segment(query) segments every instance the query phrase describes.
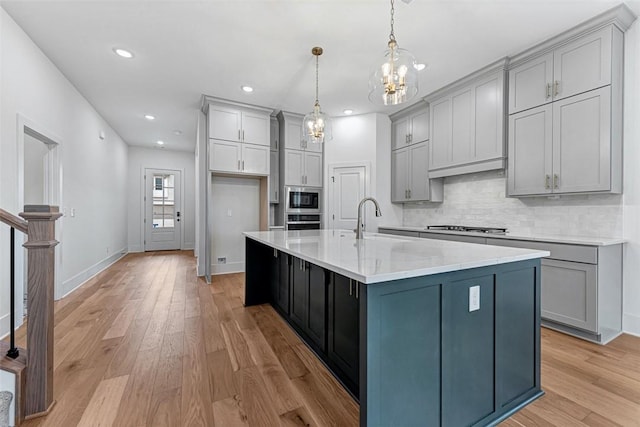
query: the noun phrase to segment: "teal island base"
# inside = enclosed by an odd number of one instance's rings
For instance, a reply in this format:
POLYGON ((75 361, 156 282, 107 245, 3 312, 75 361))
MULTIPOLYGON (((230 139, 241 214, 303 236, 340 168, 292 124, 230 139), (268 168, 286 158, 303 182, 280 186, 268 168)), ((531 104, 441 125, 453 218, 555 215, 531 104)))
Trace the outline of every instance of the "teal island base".
POLYGON ((540 385, 540 259, 534 259, 375 283, 365 284, 287 252, 268 246, 247 236, 245 305, 270 303, 360 403, 360 426, 478 426, 495 425, 543 394, 540 385))

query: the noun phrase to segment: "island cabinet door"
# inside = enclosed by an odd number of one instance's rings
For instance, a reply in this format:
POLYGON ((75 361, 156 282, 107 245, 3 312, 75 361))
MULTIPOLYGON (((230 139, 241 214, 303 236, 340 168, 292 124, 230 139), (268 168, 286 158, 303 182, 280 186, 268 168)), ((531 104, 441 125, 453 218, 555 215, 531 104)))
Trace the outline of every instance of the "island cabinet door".
POLYGON ((289 313, 289 275, 291 260, 291 256, 283 252, 273 249, 273 253, 270 258, 269 277, 272 304, 287 314, 289 313))
POLYGON ((308 273, 306 270, 306 262, 301 259, 293 257, 292 260, 291 286, 290 301, 290 320, 303 331, 306 329, 308 312, 308 308, 307 304, 308 300, 308 273))
POLYGON ((441 402, 442 414, 441 423, 443 427, 467 426, 472 425, 489 415, 495 412, 494 395, 495 388, 494 383, 494 276, 493 274, 457 281, 447 282, 442 285, 442 379, 441 402))
POLYGON ((308 290, 308 316, 307 320, 306 331, 310 337, 322 351, 326 351, 326 304, 327 282, 327 273, 323 268, 307 262, 308 280, 309 285, 308 290))
POLYGON ((337 365, 354 384, 358 385, 359 365, 359 295, 358 282, 336 273, 331 273, 328 291, 328 344, 327 351, 329 359, 337 365))

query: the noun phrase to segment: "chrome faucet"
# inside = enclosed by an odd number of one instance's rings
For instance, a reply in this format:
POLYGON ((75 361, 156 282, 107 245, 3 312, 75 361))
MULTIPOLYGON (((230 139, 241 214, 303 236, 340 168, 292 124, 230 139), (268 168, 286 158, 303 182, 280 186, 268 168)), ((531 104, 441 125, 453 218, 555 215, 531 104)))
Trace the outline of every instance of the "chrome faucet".
POLYGON ((360 201, 358 206, 357 227, 355 231, 356 233, 356 239, 363 239, 364 225, 362 221, 362 208, 366 201, 372 201, 375 206, 375 216, 378 217, 382 216, 378 202, 374 198, 370 197, 366 197, 360 201))

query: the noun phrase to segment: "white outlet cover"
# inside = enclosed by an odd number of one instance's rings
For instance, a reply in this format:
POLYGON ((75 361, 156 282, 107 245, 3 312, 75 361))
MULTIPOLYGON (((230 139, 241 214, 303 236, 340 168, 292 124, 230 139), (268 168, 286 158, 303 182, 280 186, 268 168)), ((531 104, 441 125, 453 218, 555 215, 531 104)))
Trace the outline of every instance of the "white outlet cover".
POLYGON ((469 288, 469 312, 471 312, 476 311, 480 309, 480 286, 476 285, 469 288))

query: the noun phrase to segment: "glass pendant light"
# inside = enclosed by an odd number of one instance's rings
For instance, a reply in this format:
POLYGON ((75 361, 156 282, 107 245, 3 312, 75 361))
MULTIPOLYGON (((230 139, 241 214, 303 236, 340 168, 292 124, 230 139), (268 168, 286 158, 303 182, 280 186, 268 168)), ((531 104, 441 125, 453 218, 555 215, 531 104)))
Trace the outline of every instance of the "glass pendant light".
POLYGON ((318 99, 318 57, 323 54, 323 49, 320 47, 315 47, 312 49, 312 53, 316 58, 316 98, 313 111, 307 114, 303 120, 303 138, 306 143, 323 143, 327 140, 332 139, 330 121, 328 116, 321 111, 318 99))
POLYGON ((376 104, 389 105, 398 105, 410 100, 418 94, 418 74, 415 57, 408 51, 399 47, 394 34, 394 0, 391 0, 391 17, 390 21, 391 31, 389 37, 388 48, 384 55, 384 60, 382 64, 373 69, 369 81, 369 97, 370 101, 376 104))

